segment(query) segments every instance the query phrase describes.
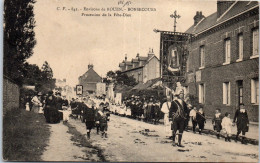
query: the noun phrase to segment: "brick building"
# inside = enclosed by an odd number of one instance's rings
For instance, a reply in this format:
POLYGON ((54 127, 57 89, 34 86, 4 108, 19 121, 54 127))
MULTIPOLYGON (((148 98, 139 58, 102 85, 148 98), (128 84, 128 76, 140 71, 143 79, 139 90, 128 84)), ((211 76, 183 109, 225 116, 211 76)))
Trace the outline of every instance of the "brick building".
POLYGON ((86 94, 91 94, 96 92, 96 84, 102 82, 102 78, 94 71, 93 66, 94 65, 88 65, 88 71, 78 78, 79 84, 83 86, 83 96, 88 95, 86 94))
POLYGON ((127 61, 127 57, 125 57, 125 60, 121 63, 119 65, 120 70, 122 73, 126 73, 129 76, 133 76, 139 84, 139 82, 146 82, 149 80, 150 80, 161 77, 160 76, 160 63, 158 58, 154 55, 153 50, 149 50, 148 56, 147 57, 143 56, 139 56, 139 54, 138 53, 135 59, 134 57, 131 61, 127 61))
POLYGON ((185 32, 194 34, 189 43, 189 56, 187 61, 186 88, 190 94, 197 95, 200 104, 204 105, 204 107, 208 116, 213 116, 216 108, 220 108, 224 114, 227 111, 234 115, 235 110, 236 110, 242 102, 248 110, 250 121, 258 121, 259 93, 259 59, 258 61, 259 53, 259 5, 257 1, 217 1, 217 11, 207 17, 203 16, 202 12, 197 12, 194 18, 194 24, 185 32))

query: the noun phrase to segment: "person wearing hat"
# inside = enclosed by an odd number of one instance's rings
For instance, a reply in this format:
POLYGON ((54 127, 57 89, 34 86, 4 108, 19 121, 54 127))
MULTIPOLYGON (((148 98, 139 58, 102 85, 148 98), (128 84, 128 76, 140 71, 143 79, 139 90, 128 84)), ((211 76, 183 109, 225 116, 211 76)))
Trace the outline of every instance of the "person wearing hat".
POLYGON ((249 130, 249 120, 246 108, 245 108, 244 104, 240 104, 240 105, 239 109, 236 110, 235 115, 233 120, 233 124, 234 126, 236 122, 237 128, 237 132, 235 141, 237 142, 238 138, 238 137, 241 133, 242 131, 242 139, 241 143, 243 144, 247 144, 247 142, 245 136, 246 132, 250 131, 249 130))
POLYGON ((63 109, 62 108, 63 100, 61 96, 61 94, 62 93, 58 92, 56 94, 56 108, 59 110, 61 110, 61 111, 59 111, 59 112, 60 116, 60 120, 63 120, 63 112, 62 112, 63 109))
POLYGON ((56 123, 60 122, 59 113, 57 108, 56 107, 56 100, 55 96, 54 96, 52 91, 51 90, 48 94, 47 98, 46 99, 44 113, 46 120, 47 123, 56 123))
POLYGON ((151 122, 153 117, 152 118, 152 114, 154 109, 154 101, 153 96, 151 96, 149 101, 147 105, 147 121, 150 122, 151 122))
POLYGON ((161 119, 161 117, 162 113, 160 107, 161 109, 161 102, 157 99, 154 104, 154 124, 158 124, 160 119, 161 119))
POLYGON ((42 105, 40 99, 41 95, 42 95, 40 91, 39 93, 34 96, 31 101, 33 105, 32 108, 31 112, 32 111, 36 113, 39 113, 40 106, 42 105))
POLYGON ((89 100, 87 100, 85 104, 84 102, 82 105, 83 113, 83 123, 84 121, 86 126, 87 132, 87 138, 90 139, 91 128, 92 129, 94 127, 95 123, 95 112, 94 108, 93 101, 89 100))
POLYGON ((187 117, 188 111, 187 105, 183 99, 184 95, 183 91, 181 90, 179 91, 177 91, 175 95, 176 97, 176 99, 172 101, 171 106, 169 110, 169 122, 170 120, 172 124, 171 126, 172 132, 173 146, 176 146, 175 139, 177 131, 179 131, 178 137, 178 141, 177 146, 182 147, 184 147, 181 143, 183 132, 185 128, 185 122, 187 117))

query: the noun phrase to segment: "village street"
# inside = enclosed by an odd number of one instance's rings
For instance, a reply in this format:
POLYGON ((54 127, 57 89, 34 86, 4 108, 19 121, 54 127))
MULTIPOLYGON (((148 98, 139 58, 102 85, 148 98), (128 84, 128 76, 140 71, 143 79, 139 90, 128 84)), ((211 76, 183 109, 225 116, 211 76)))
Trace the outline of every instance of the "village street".
POLYGON ((190 132, 184 132, 183 141, 184 148, 174 147, 171 145, 172 141, 166 138, 163 125, 154 125, 131 119, 114 115, 112 115, 108 125, 108 138, 101 138, 101 136, 96 134, 96 129, 92 130, 91 139, 87 141, 85 124, 77 120, 71 119, 65 126, 62 122, 58 124, 50 124, 51 128, 51 134, 48 146, 42 157, 42 161, 126 161, 141 161, 139 162, 150 161, 207 161, 252 162, 258 162, 258 146, 249 144, 244 146, 240 143, 231 142, 226 142, 222 139, 219 140, 210 135, 204 135, 194 134, 190 132))

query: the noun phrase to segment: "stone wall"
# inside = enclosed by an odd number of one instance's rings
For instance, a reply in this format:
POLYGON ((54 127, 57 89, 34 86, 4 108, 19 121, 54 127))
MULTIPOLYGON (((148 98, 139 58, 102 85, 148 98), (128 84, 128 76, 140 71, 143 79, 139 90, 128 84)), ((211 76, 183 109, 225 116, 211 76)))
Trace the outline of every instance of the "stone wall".
POLYGON ((20 93, 20 89, 18 85, 13 82, 12 80, 7 77, 4 76, 3 81, 3 111, 4 113, 12 108, 18 108, 19 106, 20 93))

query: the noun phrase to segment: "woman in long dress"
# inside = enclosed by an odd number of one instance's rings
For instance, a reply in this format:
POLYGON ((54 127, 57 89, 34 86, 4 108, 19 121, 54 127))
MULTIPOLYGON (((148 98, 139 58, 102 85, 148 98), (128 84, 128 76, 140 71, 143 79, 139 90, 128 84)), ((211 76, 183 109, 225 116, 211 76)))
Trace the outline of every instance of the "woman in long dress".
POLYGON ((32 107, 32 111, 36 113, 39 113, 39 108, 40 110, 41 103, 39 99, 41 95, 40 91, 37 96, 36 94, 32 99, 33 106, 32 107))

